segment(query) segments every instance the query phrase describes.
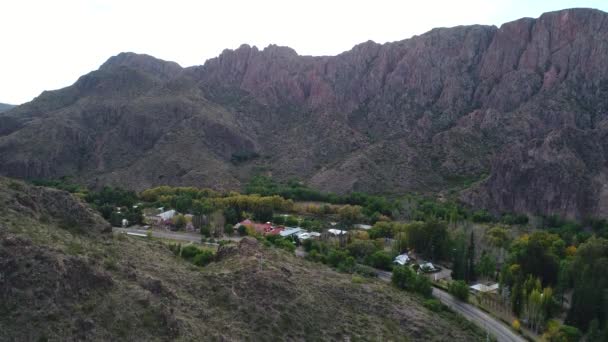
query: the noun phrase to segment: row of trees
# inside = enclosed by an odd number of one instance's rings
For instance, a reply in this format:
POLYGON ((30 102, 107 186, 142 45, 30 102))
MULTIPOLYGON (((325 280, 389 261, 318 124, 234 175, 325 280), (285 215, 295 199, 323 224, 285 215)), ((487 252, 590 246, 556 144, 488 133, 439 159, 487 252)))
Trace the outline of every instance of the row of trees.
POLYGON ((608 334, 608 250, 608 240, 594 235, 583 242, 571 239, 570 230, 549 230, 567 233, 564 237, 548 231, 538 231, 518 238, 509 243, 502 232, 497 229, 488 234, 499 247, 509 251, 500 274, 501 294, 504 302, 509 304, 513 313, 524 318, 530 328, 538 332, 544 327, 552 328, 551 334, 555 335, 571 333, 571 328, 556 328, 550 318, 559 310, 566 292, 572 289, 572 299, 566 320, 566 324, 597 335, 608 334))
POLYGON ((452 243, 449 236, 446 221, 430 220, 425 222, 399 223, 378 221, 369 231, 369 235, 370 239, 387 238, 395 239, 396 252, 400 253, 408 249, 413 249, 420 255, 426 258, 437 260, 448 260, 452 243))

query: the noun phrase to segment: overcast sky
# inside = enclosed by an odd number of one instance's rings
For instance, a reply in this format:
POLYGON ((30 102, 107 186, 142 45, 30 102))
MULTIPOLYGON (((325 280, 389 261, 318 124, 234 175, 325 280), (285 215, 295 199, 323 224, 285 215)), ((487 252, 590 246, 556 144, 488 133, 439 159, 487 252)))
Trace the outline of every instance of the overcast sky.
POLYGON ((608 0, 513 0, 509 1, 487 0, 372 0, 368 1, 346 0, 309 0, 305 1, 273 0, 157 1, 148 0, 0 0, 0 102, 18 104, 29 101, 44 91, 69 86, 81 75, 96 69, 111 56, 124 51, 146 53, 162 59, 175 61, 184 66, 199 65, 209 58, 215 57, 225 48, 233 49, 244 43, 262 48, 271 43, 293 47, 299 54, 314 55, 333 55, 349 49, 361 42, 371 40, 381 43, 403 39, 426 32, 432 28, 471 24, 497 25, 523 17, 537 17, 543 12, 575 7, 590 7, 608 11, 608 0))

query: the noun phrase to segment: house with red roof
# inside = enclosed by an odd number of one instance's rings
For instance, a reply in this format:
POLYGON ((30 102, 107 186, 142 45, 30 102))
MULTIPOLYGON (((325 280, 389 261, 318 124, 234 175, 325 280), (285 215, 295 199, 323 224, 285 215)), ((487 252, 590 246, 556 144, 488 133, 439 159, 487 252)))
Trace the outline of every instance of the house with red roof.
POLYGON ((275 235, 280 233, 284 228, 282 227, 277 227, 273 226, 270 222, 262 223, 257 223, 247 219, 236 224, 234 228, 237 229, 241 226, 245 226, 253 228, 258 234, 265 235, 275 235))

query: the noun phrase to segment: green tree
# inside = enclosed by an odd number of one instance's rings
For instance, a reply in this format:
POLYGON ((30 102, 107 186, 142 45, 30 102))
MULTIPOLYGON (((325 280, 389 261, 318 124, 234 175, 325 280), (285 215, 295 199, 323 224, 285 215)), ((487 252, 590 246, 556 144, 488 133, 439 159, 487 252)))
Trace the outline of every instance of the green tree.
POLYGON ((574 288, 571 306, 567 316, 566 323, 577 327, 584 331, 587 330, 590 322, 596 319, 600 322, 606 322, 608 314, 608 239, 593 237, 586 242, 580 245, 573 260, 571 269, 574 288))
POLYGON ((510 242, 510 238, 507 229, 502 227, 496 226, 486 231, 486 239, 490 245, 498 251, 499 259, 501 263, 504 261, 504 253, 509 247, 510 242))
POLYGON ((192 259, 198 254, 199 254, 199 248, 193 245, 186 245, 181 248, 181 257, 185 259, 191 260, 192 259))
POLYGON ((467 251, 467 260, 466 275, 465 280, 468 281, 473 281, 476 279, 475 268, 475 250, 476 252, 475 244, 475 240, 474 233, 475 232, 471 231, 469 245, 467 251))
POLYGON ((299 219, 293 216, 287 216, 285 219, 285 225, 289 227, 294 227, 299 225, 299 219))
POLYGON ((423 275, 417 275, 415 279, 416 279, 415 284, 414 291, 428 298, 431 297, 432 293, 432 285, 430 279, 423 275))
POLYGON ((404 266, 397 266, 393 268, 391 280, 392 284, 398 288, 405 290, 419 293, 426 297, 430 297, 432 293, 432 289, 430 280, 426 277, 417 275, 410 267, 404 266))
POLYGON ((219 210, 218 210, 211 214, 210 219, 210 234, 215 237, 220 237, 222 234, 225 228, 226 222, 225 217, 223 212, 219 210))
POLYGON ((181 229, 185 227, 187 223, 186 217, 184 215, 180 214, 176 215, 175 215, 172 220, 173 224, 177 229, 181 229))
POLYGON ((488 253, 484 252, 481 257, 479 262, 476 268, 477 272, 480 276, 493 279, 496 269, 496 263, 494 258, 488 253))
POLYGON ((233 233, 233 227, 232 225, 227 223, 224 227, 224 234, 227 236, 231 236, 233 233))
POLYGON ((455 280, 457 281, 452 281, 448 286, 448 292, 458 299, 462 301, 467 302, 468 301, 469 293, 469 288, 466 282, 459 280, 455 280))
POLYGON ((339 218, 341 222, 345 225, 349 226, 355 223, 360 221, 362 218, 362 211, 360 206, 354 205, 343 205, 338 211, 339 218))
POLYGON ((205 224, 203 224, 200 229, 200 233, 205 237, 210 237, 211 233, 211 230, 209 225, 205 224))
POLYGON ((405 227, 409 247, 414 249, 419 254, 427 258, 430 258, 436 260, 444 260, 449 257, 450 244, 447 230, 447 226, 445 222, 434 220, 424 222, 416 222, 409 224, 405 227))
POLYGON ((453 243, 452 256, 452 278, 456 280, 464 280, 466 277, 466 263, 467 265, 466 256, 466 243, 463 234, 458 234, 458 236, 454 239, 453 243))
POLYGON ((254 208, 253 211, 253 216, 254 220, 262 222, 268 222, 272 220, 274 213, 273 207, 262 205, 259 206, 254 208))
POLYGON ((414 273, 412 269, 406 266, 397 266, 393 268, 391 280, 392 284, 398 288, 403 289, 413 289, 415 285, 416 278, 416 274, 414 273))
POLYGON ((522 311, 523 305, 523 292, 522 285, 520 282, 516 282, 512 287, 511 296, 511 305, 512 311, 516 316, 520 316, 522 311))
POLYGON ((509 258, 511 264, 520 264, 523 274, 530 274, 541 279, 544 285, 554 285, 557 281, 559 269, 559 259, 552 248, 557 240, 559 240, 559 236, 542 231, 538 231, 530 235, 525 235, 514 241, 511 247, 511 252, 509 258))
POLYGON ((174 198, 174 205, 173 205, 175 209, 176 210, 183 213, 188 212, 191 210, 193 203, 191 196, 181 195, 174 198))
POLYGON ((199 250, 199 252, 193 257, 192 261, 195 265, 200 266, 205 266, 210 263, 214 258, 214 253, 208 250, 199 250))
POLYGON ((347 249, 351 255, 357 259, 357 260, 362 261, 369 256, 375 253, 379 249, 374 242, 370 240, 355 240, 347 245, 347 249))
POLYGON ((391 270, 393 258, 391 254, 387 252, 383 251, 377 251, 369 256, 367 262, 370 266, 381 269, 386 270, 391 270))

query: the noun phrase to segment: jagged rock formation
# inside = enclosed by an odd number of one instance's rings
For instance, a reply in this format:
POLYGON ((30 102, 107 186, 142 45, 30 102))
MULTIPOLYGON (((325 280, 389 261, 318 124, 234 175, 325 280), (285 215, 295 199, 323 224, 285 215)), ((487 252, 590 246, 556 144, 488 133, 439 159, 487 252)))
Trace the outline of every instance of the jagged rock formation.
POLYGON ((73 175, 92 184, 117 184, 137 189, 159 184, 184 184, 234 189, 255 172, 267 172, 280 179, 297 177, 320 189, 339 192, 356 191, 386 192, 460 190, 473 183, 460 197, 466 202, 498 212, 517 211, 534 214, 557 214, 576 218, 608 215, 608 200, 605 141, 608 103, 608 13, 587 9, 570 9, 518 20, 500 26, 467 26, 437 29, 403 41, 384 44, 367 42, 339 55, 328 57, 300 56, 288 47, 270 46, 262 50, 245 45, 225 52, 201 66, 186 68, 148 56, 121 54, 112 58, 98 70, 80 78, 73 86, 54 92, 46 92, 33 101, 0 115, 0 171, 6 175, 30 178, 44 178, 73 175))

